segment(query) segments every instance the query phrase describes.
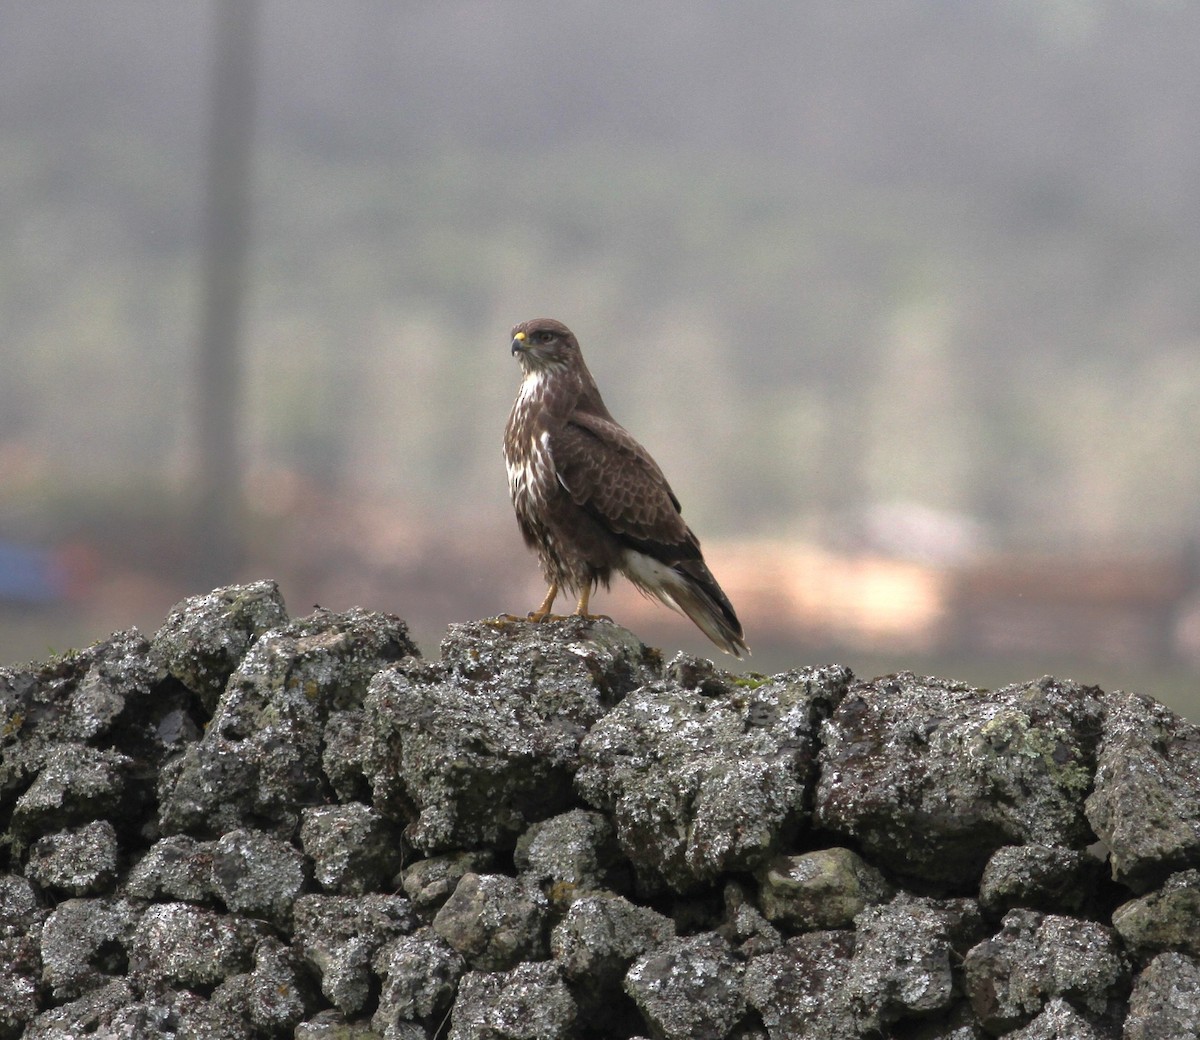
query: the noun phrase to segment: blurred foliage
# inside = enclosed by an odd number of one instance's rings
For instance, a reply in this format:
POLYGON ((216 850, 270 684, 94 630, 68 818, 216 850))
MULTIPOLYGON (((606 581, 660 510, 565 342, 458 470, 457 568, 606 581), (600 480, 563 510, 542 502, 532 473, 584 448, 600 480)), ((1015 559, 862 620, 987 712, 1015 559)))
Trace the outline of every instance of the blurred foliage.
MULTIPOLYGON (((1200 401, 1200 141, 1193 132, 1200 87, 1200 7, 1163 2, 846 5, 773 2, 633 5, 304 3, 264 6, 245 433, 253 474, 288 468, 328 483, 400 496, 433 518, 507 511, 497 443, 517 377, 505 348, 509 325, 541 311, 575 326, 612 409, 655 451, 701 530, 717 533, 836 528, 846 514, 882 500, 909 499, 983 518, 1007 542, 1177 542, 1195 535, 1200 476, 1194 420, 1200 401)), ((80 488, 147 483, 187 487, 196 297, 209 4, 55 1, 0 9, 0 235, 0 326, 8 356, 0 394, 0 436, 80 488)), ((0 527, 30 503, 0 498, 0 527)))

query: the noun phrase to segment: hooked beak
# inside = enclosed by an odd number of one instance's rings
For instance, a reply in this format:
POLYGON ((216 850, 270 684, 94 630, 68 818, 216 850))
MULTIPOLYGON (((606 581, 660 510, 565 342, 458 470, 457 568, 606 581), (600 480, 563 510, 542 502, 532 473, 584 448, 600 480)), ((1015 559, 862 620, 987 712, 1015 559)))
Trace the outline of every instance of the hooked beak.
POLYGON ((520 352, 524 352, 528 347, 526 334, 523 332, 519 332, 512 338, 511 349, 511 354, 515 356, 520 352))

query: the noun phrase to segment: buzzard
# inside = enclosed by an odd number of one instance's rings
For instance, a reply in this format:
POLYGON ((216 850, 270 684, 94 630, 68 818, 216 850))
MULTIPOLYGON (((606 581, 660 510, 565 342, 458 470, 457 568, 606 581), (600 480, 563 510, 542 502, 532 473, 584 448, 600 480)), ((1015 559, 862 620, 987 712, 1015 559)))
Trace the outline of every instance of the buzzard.
POLYGON ((557 319, 539 318, 520 323, 512 329, 511 353, 518 357, 524 377, 506 427, 504 449, 511 494, 518 522, 526 543, 537 551, 549 588, 543 603, 527 616, 537 622, 548 617, 560 589, 578 591, 576 615, 588 617, 589 596, 598 582, 607 587, 614 570, 624 574, 637 588, 685 614, 722 650, 738 657, 749 651, 734 609, 705 564, 697 538, 682 519, 680 503, 649 453, 610 415, 571 331, 557 319))

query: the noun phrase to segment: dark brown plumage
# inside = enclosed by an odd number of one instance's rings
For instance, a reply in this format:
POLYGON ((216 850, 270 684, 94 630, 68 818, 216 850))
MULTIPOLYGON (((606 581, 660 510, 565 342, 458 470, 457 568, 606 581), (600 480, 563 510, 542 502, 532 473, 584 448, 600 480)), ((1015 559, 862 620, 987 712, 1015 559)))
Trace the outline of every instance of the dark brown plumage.
POLYGON ((510 351, 519 358, 524 378, 505 430, 504 449, 513 504, 525 542, 537 551, 549 588, 543 604, 529 615, 534 621, 546 618, 560 589, 579 592, 576 614, 586 616, 591 589, 598 583, 608 586, 613 572, 623 573, 636 587, 686 614, 719 648, 738 657, 749 652, 735 611, 704 562, 698 541, 681 517, 680 504, 656 463, 641 445, 612 418, 582 357, 577 340, 566 326, 554 319, 538 318, 514 326, 510 351))

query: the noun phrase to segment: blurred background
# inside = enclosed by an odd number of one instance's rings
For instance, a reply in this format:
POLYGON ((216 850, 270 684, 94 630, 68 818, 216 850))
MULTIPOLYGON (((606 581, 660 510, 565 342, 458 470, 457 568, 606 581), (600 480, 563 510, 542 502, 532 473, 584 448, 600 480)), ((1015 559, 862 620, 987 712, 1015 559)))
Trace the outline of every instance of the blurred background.
MULTIPOLYGON (((40 659, 135 624, 152 634, 174 601, 236 579, 278 578, 292 614, 357 605, 402 615, 430 656, 449 622, 532 609, 545 589, 512 519, 499 440, 520 376, 508 349, 510 325, 533 315, 558 316, 575 330, 612 411, 657 456, 744 621, 756 671, 839 660, 866 676, 908 668, 993 686, 1049 674, 1143 691, 1200 717, 1200 6, 1181 0, 785 0, 628 2, 307 0, 42 0, 0 3, 0 329, 0 664, 40 659)), ((711 652, 689 624, 622 587, 592 603, 668 651, 711 652)))

